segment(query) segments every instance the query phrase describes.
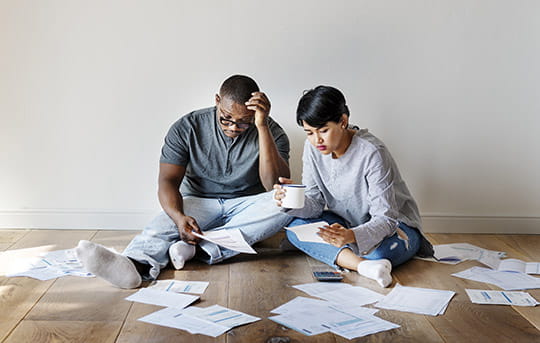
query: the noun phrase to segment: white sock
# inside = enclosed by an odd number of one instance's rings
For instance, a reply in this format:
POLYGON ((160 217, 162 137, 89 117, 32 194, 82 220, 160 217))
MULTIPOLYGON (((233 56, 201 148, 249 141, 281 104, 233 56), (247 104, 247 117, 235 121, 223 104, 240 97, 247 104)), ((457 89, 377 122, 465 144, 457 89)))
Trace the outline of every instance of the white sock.
POLYGON ((170 246, 169 253, 170 259, 175 269, 179 270, 183 268, 186 261, 190 260, 195 254, 196 250, 195 246, 187 243, 183 241, 178 241, 170 246))
POLYGON ((391 277, 392 266, 390 261, 386 259, 381 259, 379 260, 366 260, 362 261, 358 264, 357 269, 358 273, 364 276, 372 279, 376 281, 383 287, 388 287, 392 282, 392 275, 391 277))
POLYGON ((117 287, 126 289, 140 287, 142 279, 133 262, 127 257, 113 252, 101 245, 84 240, 81 240, 75 250, 78 258, 81 262, 87 271, 92 273, 104 279, 117 287))

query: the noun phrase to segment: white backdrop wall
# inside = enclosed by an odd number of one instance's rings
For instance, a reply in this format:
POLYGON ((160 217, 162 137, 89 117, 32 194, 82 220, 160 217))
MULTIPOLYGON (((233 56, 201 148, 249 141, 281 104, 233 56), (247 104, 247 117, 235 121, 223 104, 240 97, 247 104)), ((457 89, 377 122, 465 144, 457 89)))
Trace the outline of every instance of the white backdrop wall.
POLYGON ((322 84, 333 85, 344 91, 351 110, 351 121, 372 131, 387 143, 420 207, 426 231, 467 232, 540 232, 540 91, 540 2, 535 0, 505 1, 496 0, 320 1, 201 1, 56 1, 0 0, 0 228, 141 228, 161 209, 156 197, 158 161, 163 138, 172 121, 192 110, 213 105, 213 97, 223 79, 237 72, 253 76, 272 101, 272 115, 288 132, 292 145, 293 177, 301 180, 301 150, 304 134, 294 121, 296 104, 303 90, 322 84))

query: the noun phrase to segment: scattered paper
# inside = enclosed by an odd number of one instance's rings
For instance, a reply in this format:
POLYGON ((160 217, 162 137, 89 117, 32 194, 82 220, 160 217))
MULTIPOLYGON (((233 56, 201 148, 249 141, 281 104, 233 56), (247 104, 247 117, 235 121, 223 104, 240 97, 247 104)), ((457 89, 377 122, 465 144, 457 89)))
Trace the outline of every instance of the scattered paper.
POLYGON ((214 305, 206 308, 192 307, 183 310, 172 308, 166 308, 138 319, 141 321, 157 325, 175 328, 187 331, 193 334, 202 334, 213 337, 216 337, 233 328, 233 327, 249 323, 260 320, 260 318, 226 308, 218 305, 214 305))
POLYGON ((375 305, 376 307, 386 309, 402 311, 434 316, 443 314, 447 306, 451 299, 456 293, 452 291, 431 289, 402 286, 398 283, 389 294, 377 303, 375 305))
POLYGON ((466 292, 470 299, 472 303, 483 304, 499 304, 503 305, 524 306, 535 306, 539 304, 529 293, 523 292, 510 292, 491 290, 486 290, 466 289, 466 292))
POLYGON ((333 302, 344 304, 348 304, 352 305, 361 306, 373 303, 378 301, 385 297, 384 295, 373 291, 363 287, 356 286, 332 291, 319 294, 318 297, 333 302))
POLYGON ((324 293, 333 291, 352 287, 350 284, 338 282, 318 282, 314 283, 310 283, 298 285, 294 285, 293 287, 308 294, 312 296, 318 297, 319 295, 324 293))
POLYGON ((450 275, 466 279, 481 282, 493 284, 505 290, 516 290, 540 288, 540 278, 536 278, 526 274, 525 273, 509 272, 493 270, 488 268, 477 267, 473 267, 463 271, 450 275))
POLYGON ((506 259, 502 260, 497 260, 490 264, 484 263, 486 265, 496 270, 503 271, 517 272, 529 274, 540 274, 540 263, 536 262, 525 262, 518 259, 506 259))
POLYGON ((455 264, 470 260, 478 260, 485 264, 489 263, 493 264, 495 260, 505 257, 506 253, 504 252, 495 251, 484 249, 468 243, 451 243, 453 244, 434 245, 434 258, 423 258, 415 257, 419 259, 443 263, 450 264, 455 264))
POLYGON ((314 308, 323 309, 329 305, 327 301, 310 298, 299 296, 292 300, 272 310, 271 309, 271 313, 282 314, 288 314, 296 311, 300 308, 307 308, 316 309, 314 308))
POLYGON ((171 292, 182 293, 203 294, 210 282, 202 281, 190 281, 168 280, 157 280, 155 283, 147 288, 153 289, 162 290, 171 292))
POLYGON ((126 298, 126 300, 131 301, 173 308, 182 309, 199 299, 199 296, 169 292, 162 290, 153 289, 149 288, 143 288, 126 298))
POLYGON ((63 250, 52 251, 42 254, 38 257, 33 257, 28 259, 28 263, 21 263, 22 269, 6 275, 8 277, 26 276, 41 280, 47 280, 59 277, 66 276, 94 277, 94 275, 86 271, 76 256, 74 249, 67 249, 63 250))
POLYGON ((238 229, 226 229, 228 230, 205 231, 203 235, 193 232, 192 234, 200 238, 208 241, 231 250, 238 251, 244 253, 252 254, 256 254, 256 252, 245 240, 242 235, 241 231, 238 229))
POLYGON ((295 233, 297 237, 300 241, 320 243, 329 244, 323 240, 318 234, 319 228, 323 226, 328 225, 328 223, 324 221, 319 222, 310 223, 292 227, 285 227, 285 229, 295 233))

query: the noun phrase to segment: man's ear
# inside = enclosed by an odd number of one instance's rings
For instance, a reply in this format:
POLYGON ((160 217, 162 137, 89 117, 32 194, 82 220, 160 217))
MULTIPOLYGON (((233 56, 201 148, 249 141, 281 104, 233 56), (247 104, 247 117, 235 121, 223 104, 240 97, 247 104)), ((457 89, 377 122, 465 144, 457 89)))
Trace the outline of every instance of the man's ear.
POLYGON ((219 104, 220 100, 221 100, 219 95, 217 94, 215 94, 215 102, 216 106, 219 104))

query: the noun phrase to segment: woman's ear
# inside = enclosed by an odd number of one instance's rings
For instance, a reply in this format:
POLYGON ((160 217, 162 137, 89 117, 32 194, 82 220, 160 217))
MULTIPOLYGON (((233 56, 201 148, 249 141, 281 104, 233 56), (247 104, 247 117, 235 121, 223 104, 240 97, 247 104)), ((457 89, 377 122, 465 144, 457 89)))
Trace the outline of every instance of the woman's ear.
POLYGON ((349 119, 347 115, 346 114, 342 114, 341 121, 340 119, 342 129, 346 129, 348 126, 348 119, 349 119))

